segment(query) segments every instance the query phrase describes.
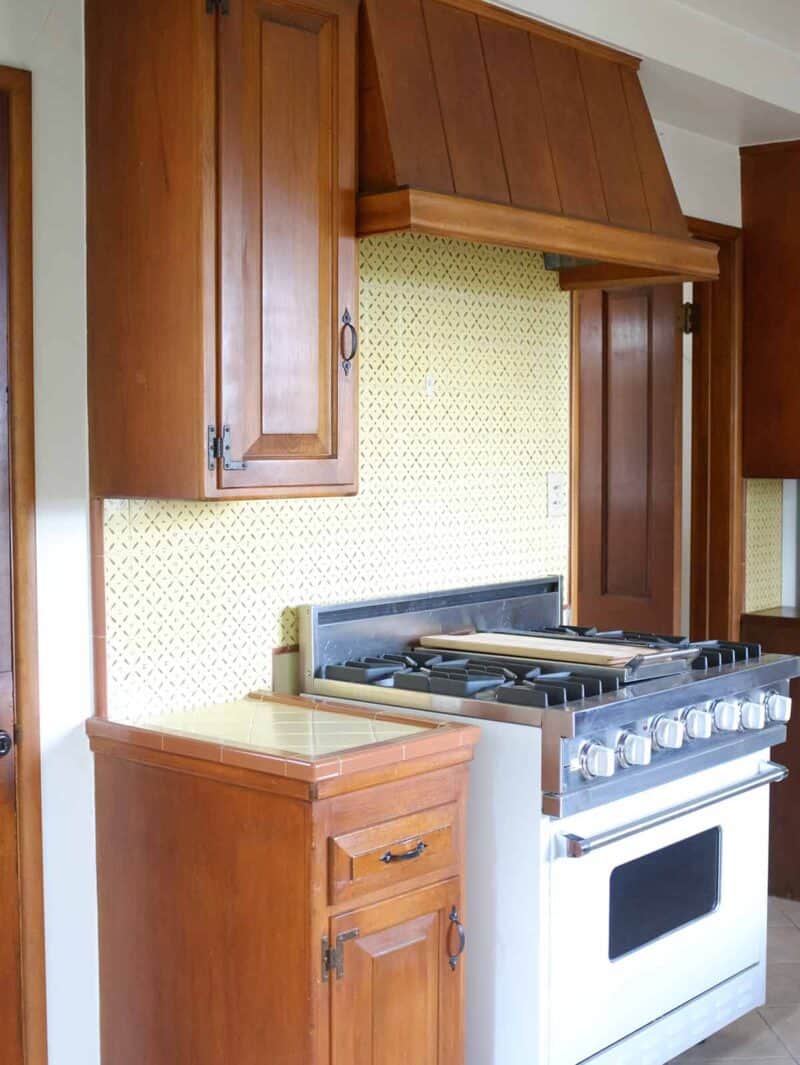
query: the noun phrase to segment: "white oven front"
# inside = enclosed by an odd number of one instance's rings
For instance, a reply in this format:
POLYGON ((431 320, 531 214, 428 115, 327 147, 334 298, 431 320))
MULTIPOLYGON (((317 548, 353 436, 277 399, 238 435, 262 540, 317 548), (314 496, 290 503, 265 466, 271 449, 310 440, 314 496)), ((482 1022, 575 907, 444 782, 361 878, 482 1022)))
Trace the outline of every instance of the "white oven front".
POLYGON ((785 771, 768 761, 768 750, 596 809, 549 822, 547 915, 549 951, 544 982, 548 1016, 547 1065, 576 1065, 739 973, 764 963, 766 934, 769 783, 781 779, 785 771))

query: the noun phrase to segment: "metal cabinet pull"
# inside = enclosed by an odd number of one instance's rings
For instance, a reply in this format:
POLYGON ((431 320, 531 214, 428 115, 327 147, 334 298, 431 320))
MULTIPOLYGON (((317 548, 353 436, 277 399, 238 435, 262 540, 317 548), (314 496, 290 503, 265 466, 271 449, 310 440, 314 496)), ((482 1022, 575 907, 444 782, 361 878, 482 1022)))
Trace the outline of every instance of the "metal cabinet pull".
POLYGON ((561 848, 559 856, 570 858, 581 858, 597 850, 708 807, 763 786, 784 780, 788 775, 788 769, 780 764, 767 762, 755 777, 720 789, 712 793, 627 824, 590 837, 567 834, 561 836, 559 841, 561 848))
POLYGON ((412 860, 421 857, 427 846, 424 841, 419 841, 416 847, 410 851, 397 854, 390 851, 388 851, 381 856, 380 861, 388 865, 392 863, 412 860))
POLYGON ((358 334, 348 308, 346 308, 342 317, 341 344, 341 355, 344 372, 346 376, 350 374, 352 361, 356 355, 358 350, 358 334), (346 345, 346 338, 349 332, 350 339, 349 354, 346 345))
POLYGON ((449 963, 451 970, 455 971, 457 967, 459 960, 465 949, 466 945, 466 936, 464 927, 460 922, 457 908, 453 906, 449 916, 450 926, 448 933, 448 937, 453 929, 456 929, 458 936, 458 949, 453 953, 449 953, 449 963))

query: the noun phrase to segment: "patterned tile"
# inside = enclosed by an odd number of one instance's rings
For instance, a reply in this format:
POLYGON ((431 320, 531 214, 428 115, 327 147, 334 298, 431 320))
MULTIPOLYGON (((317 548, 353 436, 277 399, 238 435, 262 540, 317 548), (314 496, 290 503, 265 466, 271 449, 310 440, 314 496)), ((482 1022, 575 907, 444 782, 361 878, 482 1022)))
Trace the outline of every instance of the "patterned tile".
POLYGON ((782 596, 782 509, 783 501, 782 482, 778 480, 747 480, 746 484, 745 587, 745 609, 751 611, 766 609, 780 604, 782 596))
POLYGON ((359 494, 353 498, 209 504, 154 501, 109 501, 105 513, 109 698, 112 716, 125 718, 227 700, 271 684, 271 648, 297 641, 295 606, 309 601, 332 602, 568 572, 568 519, 546 518, 546 472, 569 470, 569 299, 559 291, 557 275, 544 270, 541 255, 421 236, 373 237, 361 244, 361 442, 359 494))

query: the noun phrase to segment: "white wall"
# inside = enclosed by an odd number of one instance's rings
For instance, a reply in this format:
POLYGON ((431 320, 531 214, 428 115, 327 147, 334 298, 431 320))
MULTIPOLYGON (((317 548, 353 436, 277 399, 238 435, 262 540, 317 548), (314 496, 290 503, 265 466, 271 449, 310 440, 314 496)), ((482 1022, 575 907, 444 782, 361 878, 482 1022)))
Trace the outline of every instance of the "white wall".
POLYGON ((731 225, 741 225, 740 157, 738 147, 657 121, 656 126, 668 166, 683 210, 685 214, 731 225))
POLYGON ((98 1059, 97 987, 92 768, 82 723, 91 712, 87 456, 87 414, 85 368, 85 313, 82 0, 0 0, 0 62, 33 70, 34 140, 35 361, 38 506, 38 555, 47 977, 48 981, 50 1065, 95 1065, 98 1059))

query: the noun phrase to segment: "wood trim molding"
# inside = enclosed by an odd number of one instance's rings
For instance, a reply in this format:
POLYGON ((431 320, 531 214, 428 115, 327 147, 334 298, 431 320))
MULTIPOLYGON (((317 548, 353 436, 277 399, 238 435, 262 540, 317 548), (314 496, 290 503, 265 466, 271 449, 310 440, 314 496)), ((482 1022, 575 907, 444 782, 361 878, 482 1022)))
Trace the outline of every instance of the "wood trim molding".
POLYGON ((742 230, 689 216, 687 222, 694 237, 719 243, 720 276, 717 282, 695 284, 693 301, 699 306, 699 328, 693 337, 692 472, 691 572, 690 591, 690 633, 693 638, 738 638, 743 604, 744 572, 744 503, 741 440, 742 304, 742 230))
POLYGON ((41 802, 41 760, 39 718, 36 595, 33 340, 32 167, 31 73, 0 65, 0 91, 9 98, 11 135, 9 287, 9 378, 12 383, 9 428, 10 438, 11 508, 13 531, 14 664, 16 717, 22 739, 17 749, 17 790, 21 903, 21 954, 23 990, 23 1035, 26 1065, 47 1065, 41 802))
POLYGON ((537 251, 548 251, 583 258, 589 258, 701 279, 714 279, 718 276, 717 247, 704 241, 663 236, 531 210, 416 189, 401 189, 393 192, 362 196, 359 200, 358 232, 361 237, 380 233, 409 231, 537 251))
POLYGON ((94 697, 95 716, 99 718, 108 718, 107 689, 106 608, 105 577, 104 525, 104 500, 99 498, 92 498, 90 502, 90 538, 91 560, 90 576, 91 586, 93 662, 94 697))
POLYGON ((609 263, 600 263, 576 267, 564 268, 558 272, 561 291, 583 291, 600 287, 606 290, 679 283, 696 279, 690 277, 636 267, 619 266, 609 263))
POLYGON ((581 333, 581 301, 575 295, 570 298, 570 535, 569 555, 570 577, 570 621, 574 622, 578 615, 578 554, 577 550, 581 512, 578 499, 579 477, 579 459, 581 459, 581 354, 578 344, 581 333))
POLYGON ((739 149, 740 156, 744 156, 762 154, 775 151, 779 152, 794 151, 800 151, 800 140, 795 140, 791 141, 784 141, 770 142, 756 145, 742 146, 739 149))

